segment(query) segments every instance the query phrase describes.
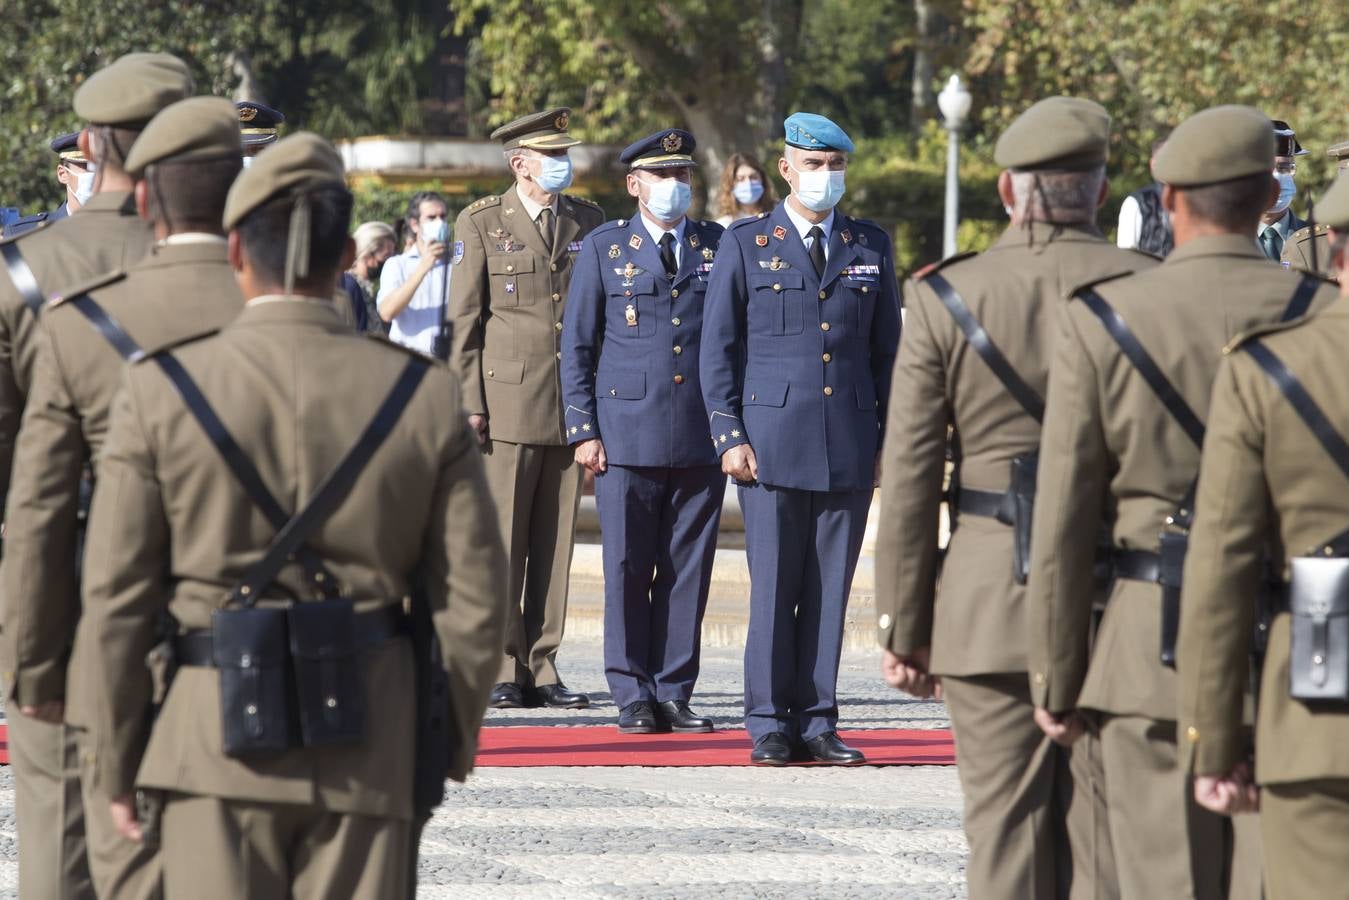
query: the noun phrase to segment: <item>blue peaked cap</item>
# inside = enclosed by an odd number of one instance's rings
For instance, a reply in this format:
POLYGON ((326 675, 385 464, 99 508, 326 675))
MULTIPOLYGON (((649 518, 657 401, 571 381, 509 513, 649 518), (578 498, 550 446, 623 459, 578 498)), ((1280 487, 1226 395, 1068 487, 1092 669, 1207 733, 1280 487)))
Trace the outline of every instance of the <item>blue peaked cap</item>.
POLYGON ((826 117, 806 112, 795 112, 784 121, 785 141, 787 145, 807 150, 836 150, 844 152, 853 152, 854 144, 845 132, 837 125, 826 117))

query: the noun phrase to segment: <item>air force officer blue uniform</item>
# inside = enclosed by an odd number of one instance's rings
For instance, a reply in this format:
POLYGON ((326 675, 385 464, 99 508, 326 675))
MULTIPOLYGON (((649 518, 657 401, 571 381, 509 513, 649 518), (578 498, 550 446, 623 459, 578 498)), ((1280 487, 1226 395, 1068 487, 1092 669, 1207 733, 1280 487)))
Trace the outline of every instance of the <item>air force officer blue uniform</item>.
MULTIPOLYGON (((676 273, 668 276, 658 243, 664 227, 638 217, 606 223, 587 236, 573 269, 563 326, 561 370, 567 439, 572 445, 598 437, 603 443, 609 467, 594 480, 602 532, 605 585, 605 669, 614 701, 621 711, 637 703, 688 702, 699 671, 700 629, 708 594, 725 483, 709 434, 699 382, 699 347, 706 289, 722 233, 720 225, 683 218, 673 233, 676 273)), ((636 168, 692 167, 693 137, 674 129, 629 146, 619 158, 636 168)), ((702 719, 703 725, 678 730, 710 730, 711 723, 702 719)))
MULTIPOLYGON (((803 235, 811 224, 789 213, 786 200, 771 213, 734 224, 725 232, 707 294, 700 373, 712 438, 719 453, 749 442, 757 458, 758 482, 740 487, 751 579, 750 624, 745 659, 745 723, 758 748, 765 737, 776 733, 792 745, 832 734, 837 722, 836 682, 847 602, 869 510, 892 370, 901 328, 896 277, 889 238, 877 225, 832 211, 820 226, 826 255, 819 275, 803 235)), ((787 121, 787 144, 811 150, 852 150, 846 135, 826 118, 796 114, 787 121)))

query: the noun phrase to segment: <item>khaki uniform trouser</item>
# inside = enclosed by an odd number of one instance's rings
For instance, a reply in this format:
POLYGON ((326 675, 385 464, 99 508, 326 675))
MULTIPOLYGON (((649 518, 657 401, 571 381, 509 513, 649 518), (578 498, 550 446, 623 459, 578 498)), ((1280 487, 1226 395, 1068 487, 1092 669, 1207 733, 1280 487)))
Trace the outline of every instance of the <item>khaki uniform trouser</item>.
POLYGON ((942 677, 944 696, 956 738, 958 770, 965 798, 964 826, 970 848, 966 876, 970 898, 1114 900, 1117 896, 1099 767, 1099 747, 1093 735, 1087 735, 1067 751, 1048 740, 1034 723, 1027 676, 1025 672, 969 677, 942 677))
POLYGON ((71 729, 31 718, 14 710, 6 717, 9 753, 14 776, 19 866, 19 895, 22 900, 94 900, 94 892, 86 856, 85 825, 79 783, 78 752, 71 729))
POLYGON ((311 806, 238 801, 206 796, 168 794, 164 812, 162 854, 165 900, 284 900, 288 898, 350 898, 354 900, 400 900, 408 894, 411 822, 333 812, 311 806))
POLYGON ((503 537, 509 555, 511 611, 506 633, 505 655, 497 681, 550 686, 560 681, 554 661, 563 636, 576 515, 580 498, 583 470, 575 462, 571 447, 518 444, 493 439, 484 461, 490 490, 496 504, 503 537))
MULTIPOLYGON (((88 862, 97 896, 102 900, 159 900, 162 896, 162 867, 158 853, 143 845, 128 840, 115 829, 110 812, 111 797, 94 786, 95 778, 81 777, 80 787, 83 800, 88 862)), ((82 772, 90 774, 94 759, 86 730, 68 727, 74 734, 80 754, 82 772)))
MULTIPOLYGON (((1234 850, 1231 822, 1203 809, 1194 802, 1191 778, 1178 766, 1175 722, 1101 713, 1099 720, 1110 833, 1123 900, 1155 900, 1162 897, 1178 900, 1219 900, 1227 895, 1234 850)), ((1248 860, 1250 851, 1243 848, 1240 855, 1248 860)))
POLYGON ((1343 897, 1349 890, 1349 855, 1346 851, 1346 837, 1349 833, 1349 779, 1324 779, 1320 780, 1262 786, 1259 822, 1264 844, 1266 897, 1270 900, 1343 897))

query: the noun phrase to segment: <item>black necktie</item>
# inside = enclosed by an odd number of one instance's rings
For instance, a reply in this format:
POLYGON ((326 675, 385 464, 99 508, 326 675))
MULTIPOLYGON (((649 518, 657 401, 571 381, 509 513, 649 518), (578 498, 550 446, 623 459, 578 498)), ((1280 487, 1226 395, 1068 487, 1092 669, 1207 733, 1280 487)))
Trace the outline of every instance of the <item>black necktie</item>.
POLYGON ((551 252, 553 244, 554 232, 554 214, 550 208, 545 208, 540 213, 538 219, 538 225, 545 247, 551 252))
POLYGON ((817 226, 812 226, 806 236, 814 239, 808 251, 809 255, 818 277, 822 277, 825 267, 825 254, 823 245, 824 237, 822 229, 817 226))
POLYGON ((674 249, 674 233, 667 232, 662 235, 659 242, 661 259, 667 276, 673 278, 677 272, 677 267, 674 249))

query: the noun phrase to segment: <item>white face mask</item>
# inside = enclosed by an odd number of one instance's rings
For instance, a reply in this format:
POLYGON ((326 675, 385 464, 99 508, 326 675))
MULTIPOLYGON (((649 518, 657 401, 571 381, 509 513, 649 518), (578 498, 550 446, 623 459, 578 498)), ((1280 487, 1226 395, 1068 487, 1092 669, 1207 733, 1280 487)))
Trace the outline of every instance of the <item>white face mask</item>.
POLYGON ((94 185, 97 166, 90 162, 86 171, 80 172, 77 176, 74 191, 75 198, 80 206, 85 206, 94 195, 94 185))
POLYGON ((800 202, 809 209, 816 212, 824 212, 833 208, 842 198, 845 192, 845 170, 828 170, 802 171, 788 164, 798 175, 798 184, 794 192, 800 202))
POLYGON ((755 204, 762 196, 765 188, 761 182, 753 180, 735 182, 732 190, 734 198, 743 205, 755 204))
POLYGON ((254 157, 250 156, 242 156, 242 168, 246 169, 250 167, 254 157))
POLYGON ((533 180, 545 191, 552 194, 559 194, 572 184, 573 172, 572 164, 569 156, 557 157, 544 156, 539 158, 540 166, 540 174, 533 180))
POLYGON ((1281 173, 1275 172, 1274 176, 1279 183, 1280 191, 1276 202, 1267 212, 1271 214, 1281 212, 1289 207, 1296 195, 1296 189, 1294 175, 1290 173, 1281 173))

